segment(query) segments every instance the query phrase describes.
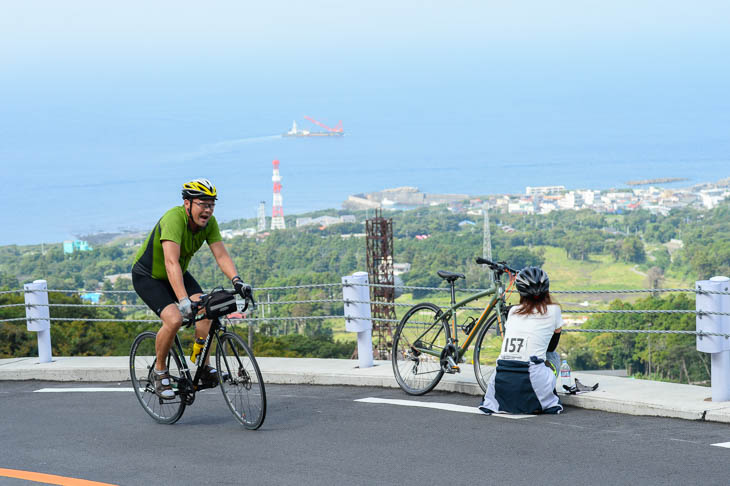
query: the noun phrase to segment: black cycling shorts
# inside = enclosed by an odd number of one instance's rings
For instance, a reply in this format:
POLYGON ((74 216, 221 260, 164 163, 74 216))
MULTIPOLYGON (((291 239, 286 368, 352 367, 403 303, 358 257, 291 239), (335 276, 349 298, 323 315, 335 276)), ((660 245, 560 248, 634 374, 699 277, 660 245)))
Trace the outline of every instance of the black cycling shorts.
MULTIPOLYGON (((177 298, 169 281, 157 279, 134 272, 132 272, 132 278, 133 286, 136 292, 145 303, 159 316, 163 309, 170 304, 177 304, 177 298)), ((184 286, 189 296, 203 292, 200 286, 194 278, 186 271, 183 275, 184 286)))

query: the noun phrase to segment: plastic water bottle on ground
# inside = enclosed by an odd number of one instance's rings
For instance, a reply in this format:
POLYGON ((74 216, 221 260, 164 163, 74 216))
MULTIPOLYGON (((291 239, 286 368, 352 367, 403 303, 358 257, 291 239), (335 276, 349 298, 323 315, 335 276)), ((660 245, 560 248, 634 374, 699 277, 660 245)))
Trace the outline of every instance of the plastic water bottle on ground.
POLYGON ((561 384, 570 387, 572 386, 571 380, 571 369, 567 362, 567 360, 563 360, 562 364, 560 368, 560 372, 561 384))

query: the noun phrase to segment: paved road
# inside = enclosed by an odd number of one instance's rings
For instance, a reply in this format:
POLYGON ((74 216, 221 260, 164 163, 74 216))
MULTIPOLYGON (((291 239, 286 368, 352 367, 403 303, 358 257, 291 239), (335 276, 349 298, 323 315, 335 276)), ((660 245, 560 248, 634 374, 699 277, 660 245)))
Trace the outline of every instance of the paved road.
MULTIPOLYGON (((354 401, 368 397, 447 403, 468 406, 475 406, 475 397, 437 392, 422 397, 409 397, 398 390, 360 387, 268 386, 269 407, 265 425, 258 431, 247 431, 236 424, 217 389, 203 392, 175 426, 156 425, 144 412, 131 392, 75 393, 33 393, 42 388, 79 387, 130 387, 130 383, 102 384, 23 382, 0 382, 0 468, 40 472, 121 485, 196 484, 390 484, 497 484, 501 485, 602 484, 656 485, 661 484, 728 484, 730 449, 710 445, 730 441, 730 425, 629 416, 569 408, 565 414, 512 420, 469 413, 354 401)), ((30 482, 0 477, 0 485, 31 484, 30 482)))

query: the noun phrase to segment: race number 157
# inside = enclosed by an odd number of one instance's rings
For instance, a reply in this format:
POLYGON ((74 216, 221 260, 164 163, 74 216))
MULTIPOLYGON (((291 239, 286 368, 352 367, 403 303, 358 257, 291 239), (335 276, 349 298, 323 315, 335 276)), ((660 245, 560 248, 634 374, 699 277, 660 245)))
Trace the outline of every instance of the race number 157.
POLYGON ((505 339, 503 344, 502 351, 505 353, 521 353, 525 343, 525 338, 520 338, 514 337, 505 339))

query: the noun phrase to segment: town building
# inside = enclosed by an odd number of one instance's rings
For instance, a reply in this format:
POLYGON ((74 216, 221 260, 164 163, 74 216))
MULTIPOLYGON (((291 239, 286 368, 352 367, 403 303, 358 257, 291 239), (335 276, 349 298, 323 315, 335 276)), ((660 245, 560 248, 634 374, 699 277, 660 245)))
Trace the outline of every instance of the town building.
POLYGON ((94 249, 89 245, 87 241, 81 240, 68 240, 63 242, 63 250, 65 254, 71 254, 77 251, 90 251, 94 249))

